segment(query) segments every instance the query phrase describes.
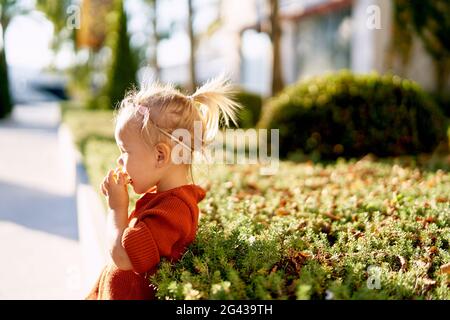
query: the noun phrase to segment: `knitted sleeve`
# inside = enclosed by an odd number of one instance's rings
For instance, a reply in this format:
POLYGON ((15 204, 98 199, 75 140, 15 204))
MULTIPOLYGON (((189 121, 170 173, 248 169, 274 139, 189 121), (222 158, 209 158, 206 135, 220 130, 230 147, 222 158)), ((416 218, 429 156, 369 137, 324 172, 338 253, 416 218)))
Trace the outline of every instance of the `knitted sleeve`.
POLYGON ((122 244, 128 255, 135 273, 144 273, 157 265, 162 257, 171 255, 172 248, 179 240, 184 238, 189 233, 192 226, 192 220, 189 208, 182 200, 173 196, 167 198, 155 207, 147 210, 141 214, 141 221, 134 223, 130 223, 129 227, 124 231, 122 238, 122 244))

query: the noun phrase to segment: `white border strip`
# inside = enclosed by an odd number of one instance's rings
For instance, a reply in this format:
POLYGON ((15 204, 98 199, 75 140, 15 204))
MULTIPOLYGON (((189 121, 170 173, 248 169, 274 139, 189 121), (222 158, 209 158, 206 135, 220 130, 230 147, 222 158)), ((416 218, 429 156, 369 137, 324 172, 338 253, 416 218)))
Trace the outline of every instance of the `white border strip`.
POLYGON ((90 184, 86 170, 82 161, 82 156, 75 146, 71 132, 67 125, 61 124, 58 131, 58 135, 61 153, 64 158, 64 163, 67 167, 68 177, 74 186, 76 194, 76 198, 79 239, 81 249, 82 263, 82 285, 86 295, 89 293, 99 276, 101 271, 107 262, 106 229, 106 213, 102 202, 94 188, 90 184))

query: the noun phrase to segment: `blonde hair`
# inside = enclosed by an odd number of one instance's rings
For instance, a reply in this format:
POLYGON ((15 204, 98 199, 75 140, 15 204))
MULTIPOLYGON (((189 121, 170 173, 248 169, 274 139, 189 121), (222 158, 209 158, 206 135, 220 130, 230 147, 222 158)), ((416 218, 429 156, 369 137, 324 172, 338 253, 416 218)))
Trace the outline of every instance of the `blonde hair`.
MULTIPOLYGON (((140 90, 128 93, 121 103, 116 114, 116 127, 126 131, 132 125, 138 125, 143 141, 149 146, 153 146, 160 142, 165 142, 171 145, 178 143, 189 149, 191 158, 194 150, 193 146, 201 146, 201 152, 204 156, 205 149, 214 139, 223 121, 226 126, 230 126, 230 121, 236 125, 236 112, 242 107, 232 99, 235 91, 229 81, 222 76, 209 81, 195 91, 195 93, 189 96, 182 93, 171 84, 151 83, 140 90), (187 129, 191 134, 190 147, 171 133, 177 129, 187 129), (201 137, 195 137, 194 132, 194 125, 197 120, 202 124, 201 137)), ((192 161, 190 169, 192 175, 192 161)))

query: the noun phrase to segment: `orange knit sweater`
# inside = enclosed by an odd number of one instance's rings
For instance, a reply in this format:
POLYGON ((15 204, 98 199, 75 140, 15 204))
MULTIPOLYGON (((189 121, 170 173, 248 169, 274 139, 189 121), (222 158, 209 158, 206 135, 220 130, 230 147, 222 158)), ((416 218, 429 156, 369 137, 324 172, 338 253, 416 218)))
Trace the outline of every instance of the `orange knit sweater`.
POLYGON ((136 206, 129 217, 129 224, 122 235, 122 243, 130 259, 133 269, 126 271, 118 269, 112 261, 106 265, 96 283, 86 299, 134 299, 154 299, 154 290, 148 280, 149 276, 155 273, 161 258, 165 257, 175 263, 183 254, 187 246, 193 242, 197 231, 199 210, 197 205, 205 196, 205 191, 197 185, 185 185, 170 190, 154 193, 146 193, 136 202, 136 206))

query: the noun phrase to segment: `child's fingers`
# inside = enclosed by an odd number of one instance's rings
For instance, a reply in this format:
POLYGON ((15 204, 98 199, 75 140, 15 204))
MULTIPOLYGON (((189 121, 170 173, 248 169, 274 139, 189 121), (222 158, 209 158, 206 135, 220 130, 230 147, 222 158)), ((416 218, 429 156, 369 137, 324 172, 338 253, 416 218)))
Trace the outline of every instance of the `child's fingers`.
POLYGON ((101 187, 102 193, 106 196, 108 196, 108 181, 107 183, 108 177, 106 176, 103 180, 102 185, 101 183, 101 187))
POLYGON ((114 182, 114 170, 111 169, 111 171, 110 169, 106 178, 106 183, 109 184, 112 182, 114 182))
POLYGON ((105 186, 105 185, 104 181, 101 185, 101 190, 104 196, 108 196, 107 190, 105 186))
POLYGON ((123 185, 125 184, 125 175, 121 172, 119 172, 118 179, 118 184, 123 185))

